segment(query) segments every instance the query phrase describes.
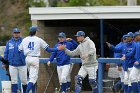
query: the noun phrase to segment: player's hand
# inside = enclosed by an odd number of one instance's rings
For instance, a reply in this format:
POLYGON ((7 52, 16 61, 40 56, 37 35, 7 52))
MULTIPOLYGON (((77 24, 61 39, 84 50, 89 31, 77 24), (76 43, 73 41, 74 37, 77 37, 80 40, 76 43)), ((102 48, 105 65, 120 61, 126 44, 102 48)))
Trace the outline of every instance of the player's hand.
POLYGON ((118 66, 118 71, 122 71, 122 67, 118 66))
POLYGON ((73 39, 69 38, 66 38, 67 41, 71 41, 73 39))
POLYGON ((66 45, 59 45, 58 48, 58 50, 64 50, 66 47, 66 45))
POLYGON ((88 58, 88 54, 82 54, 81 57, 82 60, 86 60, 84 59, 88 58))
POLYGON ((121 60, 125 60, 126 58, 124 55, 121 59, 121 60))
POLYGON ((110 49, 111 45, 109 42, 106 42, 107 45, 110 49))
POLYGON ((133 63, 136 65, 139 65, 139 62, 137 61, 133 63))
POLYGON ((5 69, 6 69, 6 65, 2 65, 2 68, 5 69))
POLYGON ((49 60, 47 63, 47 64, 49 67, 51 63, 50 62, 49 60))

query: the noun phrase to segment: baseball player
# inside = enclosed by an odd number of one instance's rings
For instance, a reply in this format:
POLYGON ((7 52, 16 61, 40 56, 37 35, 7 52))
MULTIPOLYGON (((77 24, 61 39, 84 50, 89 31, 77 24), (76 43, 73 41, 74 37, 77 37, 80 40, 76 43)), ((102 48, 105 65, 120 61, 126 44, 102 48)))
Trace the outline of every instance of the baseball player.
POLYGON ((134 90, 139 90, 134 92, 136 93, 140 93, 140 82, 139 78, 140 74, 140 61, 139 63, 140 57, 140 32, 135 32, 134 37, 135 35, 136 46, 135 47, 129 54, 125 55, 125 59, 128 59, 126 58, 134 56, 135 60, 134 65, 131 72, 130 73, 130 79, 132 84, 132 88, 136 89, 134 90))
MULTIPOLYGON (((118 81, 113 87, 115 90, 114 91, 118 89, 119 86, 121 86, 121 90, 119 91, 123 91, 123 84, 124 74, 123 76, 124 72, 122 68, 122 63, 118 63, 120 64, 117 63, 118 66, 118 70, 120 71, 119 75, 120 73, 120 79, 122 79, 118 81)), ((123 35, 122 40, 120 43, 115 46, 115 48, 122 47, 126 42, 126 35, 123 35)), ((119 53, 114 52, 114 58, 121 58, 122 57, 122 53, 121 52, 119 53)))
MULTIPOLYGON (((132 86, 131 85, 130 77, 129 76, 131 71, 134 64, 135 59, 134 59, 133 55, 132 57, 127 57, 127 58, 122 64, 124 72, 124 81, 123 79, 124 83, 124 89, 125 93, 130 93, 132 91, 135 93, 137 93, 134 87, 132 86)), ((131 52, 135 47, 135 42, 133 42, 133 33, 131 32, 129 32, 126 37, 127 42, 122 46, 118 48, 116 48, 112 45, 108 43, 107 44, 110 48, 112 50, 116 52, 122 52, 123 57, 124 56, 131 52)))
POLYGON ((24 52, 19 52, 18 49, 19 44, 22 42, 22 38, 20 36, 20 30, 18 28, 14 28, 13 31, 13 37, 7 42, 6 47, 4 53, 4 59, 9 61, 9 69, 11 78, 12 86, 12 93, 17 93, 18 87, 17 83, 18 81, 18 74, 21 81, 23 90, 23 93, 27 92, 26 91, 27 83, 27 68, 25 62, 25 57, 23 53, 24 52))
POLYGON ((40 49, 42 48, 47 51, 50 52, 54 52, 59 50, 63 47, 61 45, 56 48, 49 48, 49 46, 45 41, 40 38, 36 36, 36 31, 37 33, 38 27, 36 26, 31 26, 29 30, 30 32, 29 31, 30 36, 27 37, 23 39, 23 40, 19 47, 19 50, 24 52, 24 54, 26 57, 25 62, 26 60, 27 67, 29 71, 29 84, 28 82, 26 93, 29 93, 30 91, 33 87, 36 82, 38 77, 39 63, 40 51, 41 53, 40 49))
MULTIPOLYGON (((60 51, 53 52, 51 56, 50 57, 49 62, 46 64, 50 65, 50 61, 51 63, 54 59, 55 57, 57 61, 57 71, 59 79, 59 80, 61 87, 61 91, 62 93, 66 93, 66 90, 70 88, 70 73, 71 75, 70 71, 71 65, 70 60, 70 56, 67 55, 64 50, 58 50, 60 51)), ((65 33, 61 32, 60 34, 59 32, 58 38, 59 42, 54 46, 55 48, 59 46, 60 44, 62 45, 66 45, 66 47, 70 50, 76 49, 75 48, 79 45, 75 42, 77 41, 72 40, 72 39, 68 41, 67 42, 65 33)))
POLYGON ((134 41, 136 42, 140 41, 140 36, 139 38, 140 31, 139 33, 138 31, 134 33, 134 41))
POLYGON ((96 73, 98 66, 98 64, 96 58, 96 50, 94 42, 88 37, 85 37, 85 32, 83 31, 78 31, 76 35, 75 36, 77 37, 77 41, 80 42, 80 43, 76 49, 72 51, 71 52, 68 48, 67 50, 67 46, 64 46, 64 49, 66 53, 67 54, 71 56, 79 56, 79 54, 82 62, 82 65, 79 71, 77 76, 75 76, 75 93, 79 93, 81 92, 82 84, 82 80, 86 77, 87 73, 89 77, 89 82, 92 88, 92 90, 93 92, 96 86, 97 86, 96 77, 96 73))

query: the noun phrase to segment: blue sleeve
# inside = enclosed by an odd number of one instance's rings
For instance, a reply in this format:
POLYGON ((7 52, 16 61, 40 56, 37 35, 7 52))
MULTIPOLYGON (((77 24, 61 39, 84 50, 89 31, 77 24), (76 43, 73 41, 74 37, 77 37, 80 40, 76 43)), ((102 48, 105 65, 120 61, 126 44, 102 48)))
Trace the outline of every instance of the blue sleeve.
POLYGON ((140 58, 139 60, 135 60, 138 61, 140 64, 140 58))
POLYGON ((46 50, 48 52, 54 52, 58 51, 58 48, 51 48, 47 47, 46 50))
POLYGON ((109 48, 114 52, 118 53, 122 52, 122 46, 118 47, 114 47, 113 45, 109 48))
MULTIPOLYGON (((57 52, 52 52, 52 53, 49 60, 51 63, 53 61, 57 54, 57 52)), ((56 48, 58 45, 57 44, 53 47, 56 48)))
POLYGON ((56 52, 52 52, 52 53, 49 60, 51 63, 53 61, 57 54, 56 52))
POLYGON ((9 48, 9 43, 7 43, 6 46, 4 53, 4 59, 7 60, 8 60, 9 48))
POLYGON ((128 70, 128 60, 124 60, 122 64, 124 65, 122 65, 125 72, 126 71, 128 70))
POLYGON ((74 40, 73 39, 69 41, 72 43, 72 49, 76 49, 78 45, 78 43, 74 40))
POLYGON ((0 57, 0 61, 1 61, 3 57, 1 55, 0 57))

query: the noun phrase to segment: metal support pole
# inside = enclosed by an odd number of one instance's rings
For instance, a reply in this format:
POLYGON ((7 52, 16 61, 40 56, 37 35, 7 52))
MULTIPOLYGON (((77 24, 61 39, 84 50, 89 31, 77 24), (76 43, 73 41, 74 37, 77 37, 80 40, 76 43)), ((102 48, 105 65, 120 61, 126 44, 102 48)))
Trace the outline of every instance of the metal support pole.
POLYGON ((103 73, 103 64, 99 62, 98 69, 98 93, 103 93, 103 81, 102 83, 103 75, 102 77, 103 73))
MULTIPOLYGON (((103 73, 103 64, 99 62, 98 69, 98 89, 99 93, 103 93, 103 81, 102 83, 103 75, 102 77, 103 73)), ((103 30, 104 26, 103 28, 104 23, 102 22, 105 20, 101 19, 100 20, 100 38, 101 52, 101 57, 104 57, 104 30, 103 32, 104 28, 103 30)))
POLYGON ((103 25, 103 21, 105 20, 101 19, 100 20, 100 39, 101 51, 101 57, 104 57, 104 34, 103 27, 104 29, 103 25))

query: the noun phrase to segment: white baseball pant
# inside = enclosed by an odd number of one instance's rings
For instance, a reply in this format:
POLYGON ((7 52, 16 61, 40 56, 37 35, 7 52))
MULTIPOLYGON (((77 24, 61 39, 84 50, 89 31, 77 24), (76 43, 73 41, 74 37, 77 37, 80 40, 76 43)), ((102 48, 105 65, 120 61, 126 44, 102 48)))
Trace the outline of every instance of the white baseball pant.
POLYGON ((35 84, 38 78, 39 64, 39 57, 35 57, 27 56, 26 58, 26 62, 29 73, 29 82, 33 82, 31 83, 35 84))
POLYGON ((25 85, 27 84, 27 67, 25 66, 17 66, 19 67, 11 66, 10 64, 9 68, 10 76, 11 76, 11 80, 12 84, 17 84, 18 82, 18 74, 19 76, 20 79, 22 84, 25 85))
POLYGON ((63 83, 67 83, 67 78, 69 74, 70 68, 70 63, 69 65, 57 66, 57 71, 60 84, 63 83))
POLYGON ((80 71, 79 69, 78 75, 79 75, 83 78, 85 78, 88 73, 89 77, 87 78, 92 79, 96 79, 96 72, 98 68, 98 66, 81 66, 80 71))
POLYGON ((131 86, 130 73, 132 69, 133 68, 128 68, 128 70, 126 71, 124 71, 124 81, 123 79, 124 83, 124 84, 128 84, 126 85, 131 86))
POLYGON ((130 73, 130 77, 131 83, 136 82, 138 82, 140 78, 139 79, 140 73, 140 69, 135 67, 133 67, 130 73))

